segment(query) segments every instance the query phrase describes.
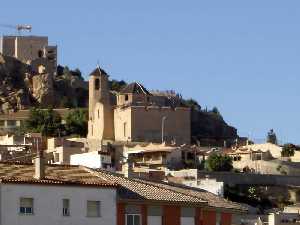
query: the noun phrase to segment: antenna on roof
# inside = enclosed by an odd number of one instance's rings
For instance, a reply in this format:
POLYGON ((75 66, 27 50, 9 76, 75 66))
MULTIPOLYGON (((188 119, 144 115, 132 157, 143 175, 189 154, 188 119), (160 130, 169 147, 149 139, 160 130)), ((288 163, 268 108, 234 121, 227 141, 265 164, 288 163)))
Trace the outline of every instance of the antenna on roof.
POLYGON ((97 67, 99 71, 100 75, 101 74, 101 70, 99 62, 99 60, 97 60, 97 67))

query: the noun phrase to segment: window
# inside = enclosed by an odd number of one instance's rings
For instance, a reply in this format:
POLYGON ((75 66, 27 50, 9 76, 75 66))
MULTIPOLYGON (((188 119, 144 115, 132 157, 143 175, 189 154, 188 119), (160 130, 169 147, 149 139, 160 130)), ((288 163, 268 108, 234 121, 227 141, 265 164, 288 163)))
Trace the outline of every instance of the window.
POLYGON ((16 126, 16 121, 14 120, 8 120, 7 123, 8 126, 16 126))
POLYGON ((28 215, 33 214, 33 198, 20 198, 20 214, 28 215))
POLYGON ((100 113, 98 108, 97 114, 98 112, 98 120, 100 117, 100 113))
POLYGON ((128 101, 129 98, 128 95, 125 95, 125 101, 128 101))
POLYGON ((123 131, 124 137, 126 137, 126 133, 127 123, 125 121, 123 124, 123 131))
POLYGON ((38 57, 41 58, 42 58, 44 54, 42 50, 39 50, 38 53, 38 57))
POLYGON ((5 126, 5 121, 4 120, 0 120, 0 126, 3 127, 5 126))
POLYGON ((100 201, 87 201, 87 217, 100 217, 100 201))
POLYGON ((63 208, 63 216, 70 216, 70 200, 68 199, 64 199, 62 200, 63 208))
POLYGON ((126 214, 126 220, 125 222, 127 222, 124 224, 129 225, 140 225, 141 223, 141 215, 139 214, 126 214))
POLYGON ((100 81, 101 80, 97 79, 95 81, 95 89, 98 90, 100 89, 100 81))

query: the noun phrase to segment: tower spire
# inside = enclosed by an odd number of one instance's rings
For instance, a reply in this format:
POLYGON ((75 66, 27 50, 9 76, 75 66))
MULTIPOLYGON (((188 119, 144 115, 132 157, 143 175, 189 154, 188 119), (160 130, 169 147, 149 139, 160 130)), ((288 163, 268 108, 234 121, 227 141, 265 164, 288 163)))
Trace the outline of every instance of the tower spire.
POLYGON ((100 66, 99 60, 97 60, 97 67, 99 71, 100 75, 102 74, 100 66))

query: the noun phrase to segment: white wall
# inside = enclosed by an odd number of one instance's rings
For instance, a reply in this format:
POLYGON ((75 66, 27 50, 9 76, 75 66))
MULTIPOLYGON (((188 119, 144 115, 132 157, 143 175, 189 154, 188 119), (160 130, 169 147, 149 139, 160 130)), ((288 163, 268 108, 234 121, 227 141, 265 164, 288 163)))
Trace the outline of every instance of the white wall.
POLYGON ((70 156, 70 164, 73 165, 80 165, 92 168, 102 168, 102 163, 106 163, 110 164, 111 162, 111 157, 107 155, 99 155, 97 151, 93 151, 93 152, 79 154, 75 154, 70 156))
POLYGON ((1 187, 1 225, 112 225, 116 224, 116 190, 109 188, 84 187, 44 185, 1 184, 0 189, 1 187), (19 214, 19 205, 20 197, 25 197, 34 198, 34 215, 23 215, 19 214), (101 217, 94 218, 86 217, 86 204, 87 200, 97 201, 101 201, 101 217), (70 200, 70 217, 62 217, 62 199, 69 198, 70 200))

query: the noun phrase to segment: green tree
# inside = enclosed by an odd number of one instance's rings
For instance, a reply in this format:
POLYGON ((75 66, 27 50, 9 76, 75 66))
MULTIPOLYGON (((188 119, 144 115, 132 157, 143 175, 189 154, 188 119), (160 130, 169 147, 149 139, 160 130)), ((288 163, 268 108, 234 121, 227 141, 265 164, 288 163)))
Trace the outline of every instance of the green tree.
POLYGON ((67 66, 66 65, 63 69, 63 74, 68 75, 71 73, 69 67, 67 66))
POLYGON ((41 133, 46 136, 58 136, 62 130, 61 121, 61 119, 60 115, 51 109, 40 109, 34 108, 30 110, 30 114, 28 119, 25 121, 24 128, 26 132, 36 132, 41 133))
POLYGON ((230 171, 233 169, 232 162, 232 158, 226 155, 224 155, 213 153, 215 154, 210 155, 206 161, 206 168, 210 171, 230 171))
POLYGON ((184 100, 184 104, 189 107, 193 110, 195 110, 200 111, 201 109, 201 107, 197 101, 191 98, 190 99, 184 100))
POLYGON ((267 137, 267 141, 266 139, 267 143, 277 144, 276 145, 278 144, 277 137, 273 129, 272 129, 268 132, 267 137))
POLYGON ((217 117, 222 118, 222 116, 220 112, 217 107, 213 107, 211 111, 211 113, 212 113, 217 116, 217 117))
POLYGON ((284 157, 289 157, 294 156, 296 149, 297 151, 297 146, 293 145, 295 144, 288 143, 284 145, 281 152, 281 156, 284 157))
POLYGON ((66 122, 65 127, 66 127, 66 131, 69 135, 73 134, 83 136, 81 137, 85 137, 87 135, 88 125, 88 114, 87 110, 81 109, 77 109, 73 111, 72 111, 68 114, 66 118, 66 122))
POLYGON ((123 88, 128 84, 123 80, 120 81, 116 80, 115 81, 114 79, 110 81, 110 86, 111 90, 119 92, 123 89, 121 88, 123 88))

